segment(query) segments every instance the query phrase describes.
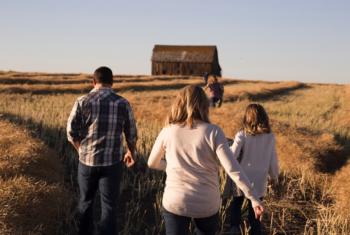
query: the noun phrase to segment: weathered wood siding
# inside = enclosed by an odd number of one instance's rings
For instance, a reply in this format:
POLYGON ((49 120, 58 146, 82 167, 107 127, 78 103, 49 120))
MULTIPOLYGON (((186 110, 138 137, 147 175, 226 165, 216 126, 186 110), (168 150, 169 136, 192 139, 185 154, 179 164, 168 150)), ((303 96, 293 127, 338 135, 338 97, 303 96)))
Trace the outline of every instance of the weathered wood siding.
POLYGON ((218 55, 217 51, 216 46, 168 46, 156 45, 153 50, 152 61, 152 75, 178 75, 199 76, 203 76, 206 71, 210 74, 216 74, 217 76, 221 76, 221 68, 218 61, 218 55))
POLYGON ((186 75, 199 76, 203 76, 206 71, 207 71, 212 74, 212 67, 213 67, 211 63, 200 63, 180 62, 152 62, 152 75, 186 75))

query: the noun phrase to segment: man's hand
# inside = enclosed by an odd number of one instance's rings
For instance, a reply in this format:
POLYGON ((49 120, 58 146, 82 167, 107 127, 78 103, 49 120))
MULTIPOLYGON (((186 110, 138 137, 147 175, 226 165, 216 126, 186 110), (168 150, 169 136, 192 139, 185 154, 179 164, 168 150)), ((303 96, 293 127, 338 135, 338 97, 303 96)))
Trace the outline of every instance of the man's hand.
POLYGON ((80 141, 74 141, 76 142, 71 141, 72 145, 75 147, 79 154, 80 141))
POLYGON ((130 151, 129 151, 125 154, 124 158, 124 162, 126 162, 127 167, 131 167, 135 162, 134 157, 135 154, 130 151))
POLYGON ((265 210, 263 205, 260 205, 254 208, 255 214, 256 219, 260 219, 258 220, 262 221, 263 215, 265 210))
POLYGON ((277 185, 277 180, 276 179, 272 179, 270 180, 271 188, 274 189, 275 189, 277 185))
POLYGON ((124 162, 126 162, 127 167, 131 167, 135 162, 135 156, 136 142, 132 143, 128 143, 127 141, 128 151, 124 157, 124 162))

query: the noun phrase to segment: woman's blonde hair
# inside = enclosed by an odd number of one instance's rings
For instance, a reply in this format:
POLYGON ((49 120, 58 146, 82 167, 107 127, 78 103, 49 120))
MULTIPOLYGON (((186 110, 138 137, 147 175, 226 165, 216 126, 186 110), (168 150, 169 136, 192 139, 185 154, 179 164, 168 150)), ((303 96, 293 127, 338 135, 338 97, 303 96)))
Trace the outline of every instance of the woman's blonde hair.
POLYGON ((193 128, 193 122, 196 120, 200 120, 210 124, 209 113, 209 101, 203 89, 198 86, 192 85, 188 85, 181 90, 178 94, 173 103, 170 111, 167 115, 165 122, 165 126, 168 126, 172 124, 180 124, 187 125, 188 128, 191 129, 193 128))
POLYGON ((217 79, 216 75, 209 75, 208 80, 210 83, 214 84, 218 83, 218 79, 217 79))
POLYGON ((245 130, 248 135, 252 135, 255 136, 256 134, 265 133, 269 133, 271 132, 271 128, 269 124, 269 119, 267 114, 265 110, 262 105, 256 104, 251 104, 247 107, 243 120, 243 122, 241 130, 245 130))

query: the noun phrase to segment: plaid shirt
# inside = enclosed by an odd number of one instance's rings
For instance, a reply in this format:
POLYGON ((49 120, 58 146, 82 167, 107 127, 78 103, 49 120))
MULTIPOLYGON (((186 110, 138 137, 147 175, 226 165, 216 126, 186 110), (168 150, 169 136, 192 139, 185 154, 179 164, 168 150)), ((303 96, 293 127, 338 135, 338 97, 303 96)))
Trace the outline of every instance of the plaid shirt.
POLYGON ((90 166, 107 166, 112 165, 122 160, 123 152, 123 132, 128 143, 132 143, 137 141, 137 132, 134 117, 130 105, 126 99, 114 93, 111 88, 102 87, 100 88, 95 88, 88 94, 78 98, 75 103, 67 122, 67 136, 69 141, 81 141, 79 152, 79 160, 84 164, 90 166))

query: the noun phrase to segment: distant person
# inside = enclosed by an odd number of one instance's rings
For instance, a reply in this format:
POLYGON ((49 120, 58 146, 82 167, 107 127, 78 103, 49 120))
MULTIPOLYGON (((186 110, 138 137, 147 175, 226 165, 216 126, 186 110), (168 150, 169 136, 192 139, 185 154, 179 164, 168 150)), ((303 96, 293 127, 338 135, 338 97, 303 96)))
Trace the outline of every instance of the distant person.
POLYGON ((207 85, 208 81, 209 73, 206 71, 204 75, 204 78, 203 78, 205 82, 205 85, 207 85))
POLYGON ((219 95, 219 100, 218 107, 220 108, 223 102, 224 88, 223 84, 222 86, 221 84, 222 88, 221 90, 220 88, 219 95))
POLYGON ((194 218, 197 235, 212 235, 216 234, 220 203, 220 197, 218 169, 218 158, 228 174, 243 191, 246 196, 252 201, 256 215, 262 217, 264 210, 263 205, 259 198, 230 149, 224 133, 220 127, 209 122, 209 101, 203 89, 197 86, 189 85, 182 89, 175 99, 165 121, 165 126, 158 136, 151 152, 148 162, 150 168, 166 171, 167 176, 162 204, 162 208, 166 233, 168 235, 181 235, 188 234, 191 218, 194 218))
MULTIPOLYGON (((205 91, 209 86, 210 90, 210 105, 211 107, 215 107, 215 103, 219 101, 220 99, 220 91, 222 91, 224 90, 223 86, 219 83, 218 84, 218 80, 216 76, 217 75, 209 75, 209 79, 208 83, 204 88, 205 91)), ((219 107, 221 106, 222 100, 221 102, 219 107)), ((223 96, 223 93, 222 94, 223 96)))
MULTIPOLYGON (((270 128, 268 115, 263 107, 258 104, 250 104, 246 110, 241 129, 237 131, 231 149, 236 159, 240 156, 239 162, 241 166, 248 177, 254 188, 257 192, 260 199, 266 194, 266 184, 268 175, 270 175, 272 188, 276 187, 279 170, 275 144, 275 137, 270 128)), ((238 185, 238 188, 233 187, 234 196, 231 205, 230 223, 231 225, 231 234, 239 234, 239 227, 241 219, 241 210, 244 199, 244 196, 240 190, 241 186, 238 185)), ((255 218, 255 214, 253 209, 255 205, 248 198, 248 204, 249 212, 248 219, 251 226, 251 235, 261 235, 261 228, 260 221, 255 218)))
POLYGON ((130 105, 126 99, 116 94, 111 88, 113 84, 113 75, 111 70, 106 67, 100 67, 95 71, 93 79, 94 89, 86 95, 79 97, 75 103, 67 123, 67 132, 68 140, 72 143, 79 153, 79 158, 78 179, 80 192, 79 215, 79 235, 92 235, 94 231, 93 224, 93 210, 97 189, 101 197, 101 202, 102 212, 100 224, 100 235, 117 235, 116 223, 117 219, 117 200, 119 193, 119 189, 123 168, 123 132, 124 132, 128 148, 128 151, 124 157, 124 161, 128 167, 132 166, 134 163, 135 148, 137 139, 137 132, 134 117, 130 105))

